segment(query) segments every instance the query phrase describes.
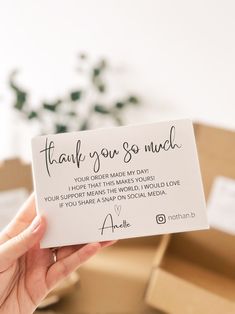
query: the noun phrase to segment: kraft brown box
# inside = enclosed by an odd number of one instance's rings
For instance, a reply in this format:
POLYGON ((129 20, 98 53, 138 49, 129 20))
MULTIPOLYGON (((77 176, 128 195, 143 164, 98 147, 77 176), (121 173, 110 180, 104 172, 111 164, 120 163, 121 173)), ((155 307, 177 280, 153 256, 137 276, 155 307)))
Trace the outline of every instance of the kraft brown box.
POLYGON ((15 159, 11 159, 0 162, 0 191, 12 190, 15 189, 20 188, 24 188, 29 192, 31 192, 33 187, 32 180, 32 178, 31 165, 23 162, 19 159, 17 158, 13 158, 15 159))
POLYGON ((100 253, 95 256, 79 268, 78 272, 80 276, 81 282, 79 289, 53 307, 54 311, 61 311, 67 314, 92 314, 96 313, 103 314, 156 314, 161 313, 155 309, 151 308, 145 303, 144 296, 149 279, 151 271, 153 260, 157 250, 159 257, 165 252, 165 246, 167 245, 169 237, 167 234, 163 236, 159 236, 136 238, 121 240, 114 245, 108 248, 102 249, 100 253))
MULTIPOLYGON (((213 229, 205 231, 192 232, 172 235, 163 257, 159 258, 159 254, 156 256, 151 277, 145 297, 147 304, 170 314, 230 314, 235 313, 235 236, 213 229)), ((217 175, 235 178, 235 132, 205 125, 195 124, 195 133, 206 198, 208 198, 213 181, 217 175)))

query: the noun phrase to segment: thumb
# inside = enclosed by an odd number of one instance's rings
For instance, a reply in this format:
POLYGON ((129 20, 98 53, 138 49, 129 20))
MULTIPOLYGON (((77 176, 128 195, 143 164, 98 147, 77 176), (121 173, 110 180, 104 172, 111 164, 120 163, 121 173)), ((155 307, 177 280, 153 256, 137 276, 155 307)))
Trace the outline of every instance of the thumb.
POLYGON ((4 271, 12 265, 16 260, 27 252, 31 248, 37 243, 39 242, 43 235, 45 231, 46 227, 46 223, 45 218, 40 216, 36 216, 32 223, 25 230, 9 240, 0 246, 0 272, 4 271))

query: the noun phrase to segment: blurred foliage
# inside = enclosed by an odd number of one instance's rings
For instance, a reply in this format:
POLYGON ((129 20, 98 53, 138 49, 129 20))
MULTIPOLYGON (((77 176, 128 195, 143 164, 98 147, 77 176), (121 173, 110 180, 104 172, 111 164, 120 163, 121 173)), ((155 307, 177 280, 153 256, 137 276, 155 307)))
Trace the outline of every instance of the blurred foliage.
POLYGON ((91 119, 96 115, 97 117, 101 115, 106 118, 111 118, 116 125, 121 125, 124 123, 123 118, 123 111, 129 106, 135 106, 140 104, 140 101, 138 97, 134 95, 127 95, 121 98, 108 103, 104 101, 104 96, 107 94, 108 88, 107 76, 110 69, 107 60, 103 59, 99 60, 92 64, 86 54, 79 54, 79 72, 88 83, 86 87, 78 87, 69 91, 64 97, 57 97, 52 101, 43 101, 37 106, 33 106, 29 100, 29 93, 19 86, 16 82, 17 71, 12 72, 9 79, 9 85, 14 95, 14 100, 13 107, 20 113, 22 117, 31 122, 35 121, 39 122, 43 134, 47 128, 46 125, 49 115, 53 126, 53 133, 61 133, 69 131, 84 130, 91 128, 91 119), (85 116, 80 114, 81 106, 86 106, 87 112, 85 116), (87 100, 86 95, 91 93, 93 97, 92 101, 87 100))

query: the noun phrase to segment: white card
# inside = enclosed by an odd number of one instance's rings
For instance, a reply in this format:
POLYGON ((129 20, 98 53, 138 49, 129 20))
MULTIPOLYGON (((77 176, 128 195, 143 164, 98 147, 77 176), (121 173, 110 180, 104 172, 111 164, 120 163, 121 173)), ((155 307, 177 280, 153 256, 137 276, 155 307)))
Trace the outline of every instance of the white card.
POLYGON ((208 203, 208 218, 211 226, 213 227, 232 234, 235 235, 235 180, 230 178, 219 176, 214 180, 208 203))
POLYGON ((192 124, 191 120, 186 119, 149 124, 119 127, 36 137, 32 141, 34 183, 36 192, 36 205, 39 212, 45 214, 48 222, 47 231, 41 243, 41 247, 54 247, 58 246, 160 234, 203 229, 208 228, 205 206, 205 202, 192 124))

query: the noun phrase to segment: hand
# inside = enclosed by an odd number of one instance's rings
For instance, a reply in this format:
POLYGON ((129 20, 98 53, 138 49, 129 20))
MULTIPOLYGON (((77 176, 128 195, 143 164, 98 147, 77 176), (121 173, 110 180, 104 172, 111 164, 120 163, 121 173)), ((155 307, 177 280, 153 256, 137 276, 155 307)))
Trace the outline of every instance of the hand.
POLYGON ((116 241, 109 241, 105 242, 71 246, 59 248, 57 251, 57 262, 54 261, 53 252, 49 249, 40 249, 39 242, 45 232, 46 226, 46 222, 44 217, 36 216, 34 197, 33 194, 27 201, 11 223, 0 234, 0 314, 32 314, 40 302, 59 281, 63 279, 89 258, 97 253, 100 248, 108 246, 116 241))

